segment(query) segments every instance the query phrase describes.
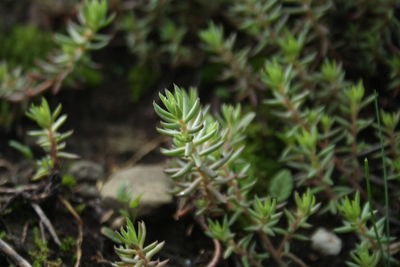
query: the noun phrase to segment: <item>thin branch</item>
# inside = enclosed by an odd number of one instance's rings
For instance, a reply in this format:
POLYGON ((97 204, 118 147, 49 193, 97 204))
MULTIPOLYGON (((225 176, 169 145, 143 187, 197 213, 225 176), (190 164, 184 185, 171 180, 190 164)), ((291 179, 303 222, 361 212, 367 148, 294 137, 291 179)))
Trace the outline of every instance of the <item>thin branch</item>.
POLYGON ((39 205, 35 203, 31 203, 31 205, 41 220, 48 230, 54 241, 58 246, 61 246, 61 243, 59 239, 55 230, 50 221, 43 211, 39 205))
POLYGON ((260 238, 262 242, 261 242, 265 250, 270 253, 272 257, 278 265, 278 266, 283 267, 287 267, 288 265, 283 261, 278 253, 274 247, 268 236, 263 232, 261 231, 257 231, 257 233, 260 238))
POLYGON ((36 184, 34 185, 26 185, 22 187, 14 188, 0 187, 0 193, 3 194, 16 194, 22 192, 28 191, 32 191, 36 190, 41 186, 36 184))
MULTIPOLYGON (((212 240, 214 244, 214 253, 212 258, 208 264, 207 263, 207 267, 216 267, 218 264, 221 254, 221 246, 218 240, 214 239, 212 239, 212 240)), ((204 216, 199 216, 195 218, 197 223, 200 225, 204 232, 208 231, 209 230, 207 224, 206 225, 204 216)))
POLYGON ((81 218, 69 202, 65 199, 61 197, 59 197, 59 198, 62 203, 72 215, 75 219, 77 221, 78 227, 78 237, 76 243, 76 261, 74 266, 77 267, 79 267, 82 255, 81 244, 82 246, 83 238, 83 222, 81 218))
POLYGON ((23 228, 23 231, 21 237, 21 244, 25 244, 24 243, 26 239, 27 234, 29 225, 31 223, 27 222, 26 222, 23 228))
POLYGON ((292 260, 300 266, 303 267, 310 267, 306 264, 299 258, 293 254, 288 252, 289 253, 283 252, 281 255, 291 259, 292 260))
POLYGON ((173 217, 175 220, 179 220, 181 217, 185 216, 185 215, 193 210, 194 210, 194 206, 190 205, 185 206, 187 207, 184 206, 178 209, 176 212, 173 217))
POLYGON ((13 249, 10 245, 0 238, 0 250, 6 255, 12 259, 18 266, 23 267, 32 267, 30 263, 28 262, 13 249))
POLYGON ((219 260, 221 256, 221 247, 220 243, 217 239, 213 239, 214 248, 214 252, 213 257, 207 265, 207 267, 216 267, 218 264, 219 260))
POLYGON ((39 222, 39 226, 40 232, 41 240, 43 243, 47 243, 47 241, 45 233, 44 225, 42 221, 39 222))
POLYGON ((134 154, 132 158, 125 162, 122 167, 130 167, 135 165, 144 157, 159 147, 160 145, 168 140, 168 138, 164 136, 160 136, 153 139, 146 143, 134 154))

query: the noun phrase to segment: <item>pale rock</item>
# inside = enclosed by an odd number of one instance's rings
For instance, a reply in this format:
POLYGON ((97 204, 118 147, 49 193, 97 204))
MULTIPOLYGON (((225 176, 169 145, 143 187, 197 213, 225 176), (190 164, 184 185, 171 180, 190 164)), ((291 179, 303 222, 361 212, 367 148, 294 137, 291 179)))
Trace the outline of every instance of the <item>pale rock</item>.
POLYGON ((110 153, 114 154, 118 154, 140 150, 148 141, 147 135, 145 131, 137 127, 133 128, 124 124, 122 125, 113 125, 107 129, 107 137, 104 144, 107 148, 110 153))
POLYGON ((76 180, 80 182, 82 181, 86 181, 94 183, 98 180, 103 179, 105 175, 105 171, 103 166, 98 163, 86 160, 80 160, 71 164, 69 168, 67 173, 72 175, 76 180))
POLYGON ((342 242, 340 238, 335 234, 323 228, 318 228, 313 234, 311 238, 312 244, 312 248, 317 251, 324 255, 337 255, 340 253, 342 246, 342 242))
POLYGON ((119 170, 110 177, 101 190, 101 195, 105 203, 109 203, 111 202, 106 200, 112 200, 111 203, 118 205, 117 196, 119 188, 128 186, 127 191, 131 193, 131 198, 134 199, 141 194, 141 199, 139 205, 139 215, 146 215, 150 214, 155 210, 165 205, 171 204, 173 200, 172 195, 168 193, 170 186, 169 179, 165 174, 163 165, 157 164, 153 164, 151 165, 138 165, 129 169, 119 170))

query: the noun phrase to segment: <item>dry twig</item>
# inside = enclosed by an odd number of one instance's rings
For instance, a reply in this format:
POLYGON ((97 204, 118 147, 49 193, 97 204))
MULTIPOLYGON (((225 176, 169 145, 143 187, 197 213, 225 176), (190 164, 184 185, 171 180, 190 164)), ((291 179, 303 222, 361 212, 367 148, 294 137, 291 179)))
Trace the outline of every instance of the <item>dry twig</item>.
POLYGON ((128 167, 133 166, 138 162, 145 156, 160 146, 160 145, 168 140, 168 138, 164 136, 160 136, 151 140, 142 146, 133 156, 133 157, 123 164, 123 167, 128 167))
POLYGON ((31 205, 41 220, 48 230, 54 241, 58 246, 61 246, 61 243, 55 231, 55 230, 50 221, 43 211, 39 205, 35 203, 31 203, 31 205))
POLYGON ((218 264, 219 260, 221 256, 221 246, 219 241, 215 239, 212 239, 214 246, 214 252, 213 257, 207 265, 207 267, 216 267, 218 264))
POLYGON ((40 185, 34 184, 36 185, 25 185, 21 187, 11 188, 4 187, 0 187, 0 193, 3 194, 16 194, 28 191, 32 191, 37 190, 39 189, 40 185))
POLYGON ((74 266, 77 267, 79 267, 82 255, 81 245, 83 240, 83 222, 79 215, 78 214, 69 202, 65 199, 61 197, 59 197, 59 198, 62 203, 72 215, 74 217, 78 224, 78 237, 76 243, 76 261, 74 266))
POLYGON ((44 244, 48 242, 47 241, 45 233, 44 225, 42 221, 40 221, 39 224, 40 234, 41 240, 44 244))
POLYGON ((28 262, 13 249, 10 245, 0 238, 0 250, 6 255, 14 261, 18 266, 23 267, 32 267, 30 263, 28 262))
POLYGON ((31 223, 27 222, 26 222, 23 228, 23 231, 21 237, 21 244, 25 244, 24 243, 26 239, 27 234, 29 225, 31 223))
POLYGON ((287 253, 283 252, 281 255, 291 259, 292 260, 300 266, 303 267, 310 267, 306 264, 299 258, 293 254, 291 253, 287 253))
MULTIPOLYGON (((214 244, 214 253, 212 258, 208 264, 207 263, 207 267, 213 267, 217 266, 221 255, 221 246, 218 240, 214 239, 212 239, 214 244)), ((199 216, 201 217, 195 218, 196 221, 201 227, 205 232, 209 230, 207 225, 203 216, 199 216)))

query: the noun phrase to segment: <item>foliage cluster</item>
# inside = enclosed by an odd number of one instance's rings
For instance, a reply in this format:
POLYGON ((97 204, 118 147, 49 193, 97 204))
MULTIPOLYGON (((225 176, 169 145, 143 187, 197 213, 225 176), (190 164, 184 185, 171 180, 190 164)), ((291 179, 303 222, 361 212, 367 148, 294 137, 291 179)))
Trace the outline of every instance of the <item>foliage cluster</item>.
MULTIPOLYGON (((350 266, 367 266, 373 262, 375 267, 379 262, 379 258, 389 259, 388 244, 392 239, 385 236, 383 218, 369 227, 367 223, 371 218, 370 205, 368 202, 362 209, 358 192, 354 201, 350 201, 347 197, 341 203, 339 199, 356 189, 363 190, 356 180, 357 189, 342 185, 340 180, 334 180, 325 174, 321 176, 321 172, 327 170, 329 175, 333 172, 325 165, 334 163, 330 161, 332 157, 334 146, 325 146, 323 150, 317 154, 319 136, 315 124, 310 132, 303 126, 297 134, 291 133, 298 147, 292 152, 302 156, 301 163, 287 164, 297 171, 297 187, 310 187, 302 194, 294 193, 295 210, 288 207, 280 211, 290 193, 286 179, 293 179, 286 171, 277 176, 280 182, 275 190, 279 192, 279 202, 269 196, 259 196, 252 194, 252 189, 256 183, 256 179, 247 175, 250 165, 241 157, 245 129, 254 117, 252 113, 241 115, 241 107, 223 106, 221 115, 211 116, 207 108, 203 110, 193 89, 188 93, 176 86, 173 94, 169 90, 159 96, 165 108, 154 103, 155 110, 162 120, 159 132, 172 137, 171 148, 160 150, 163 154, 178 158, 166 172, 170 174, 175 186, 173 193, 182 199, 179 206, 180 211, 194 210, 196 217, 210 237, 223 243, 225 247, 224 257, 228 257, 233 253, 239 256, 244 266, 262 266, 265 258, 272 257, 278 266, 285 266, 292 262, 305 266, 301 258, 290 252, 290 244, 292 239, 308 240, 308 237, 301 233, 300 229, 313 227, 306 220, 320 209, 321 203, 317 203, 316 196, 323 200, 321 212, 329 211, 334 214, 341 214, 344 219, 344 226, 337 229, 338 232, 356 232, 360 237, 360 243, 352 254, 353 262, 349 262, 350 266), (283 236, 278 246, 274 246, 270 239, 278 234, 283 236), (286 227, 282 227, 280 221, 283 212, 286 218, 286 227), (321 167, 320 160, 324 163, 321 167), (263 249, 263 253, 258 252, 263 249)), ((355 95, 362 90, 360 86, 347 89, 355 95)))
POLYGON ((146 246, 145 247, 146 231, 146 227, 143 221, 138 223, 137 231, 129 218, 127 218, 127 222, 126 226, 121 228, 120 231, 115 233, 111 231, 107 231, 107 236, 111 238, 116 243, 120 244, 115 250, 119 257, 120 261, 113 264, 113 266, 118 267, 126 267, 130 266, 141 267, 160 267, 164 266, 168 263, 168 259, 163 261, 157 260, 151 260, 164 246, 164 242, 160 242, 156 241, 146 246))
MULTIPOLYGON (((341 214, 345 219, 345 227, 338 230, 354 231, 360 235, 360 243, 352 254, 353 261, 352 266, 371 266, 379 264, 379 257, 388 265, 389 219, 389 197, 387 188, 378 191, 385 193, 386 227, 383 219, 373 223, 374 227, 365 225, 370 215, 370 204, 366 204, 363 209, 357 194, 353 209, 363 210, 348 217, 351 212, 349 200, 339 203, 340 199, 357 190, 367 202, 367 193, 364 186, 362 159, 367 156, 373 160, 382 156, 382 161, 375 160, 373 178, 381 177, 397 184, 399 175, 396 166, 398 150, 398 112, 377 110, 377 121, 372 106, 378 95, 368 93, 362 81, 354 82, 347 79, 344 67, 367 81, 376 76, 380 68, 390 68, 392 76, 388 77, 379 77, 382 85, 380 89, 391 89, 396 82, 396 68, 393 64, 397 56, 396 33, 388 29, 397 25, 399 21, 392 8, 395 4, 392 0, 363 6, 358 16, 371 15, 367 20, 356 18, 350 29, 338 38, 332 38, 342 29, 333 16, 351 16, 355 7, 360 7, 362 0, 343 3, 328 1, 255 1, 235 1, 229 4, 229 18, 237 28, 227 38, 222 25, 210 23, 208 28, 199 33, 204 49, 212 55, 211 60, 223 66, 220 77, 235 89, 236 100, 248 99, 254 105, 263 105, 267 111, 266 120, 275 120, 273 126, 280 132, 274 136, 282 141, 284 146, 280 159, 287 167, 271 181, 270 188, 277 188, 276 196, 289 195, 291 181, 295 182, 298 188, 309 187, 324 202, 320 211, 341 214), (360 56, 359 60, 347 61, 350 55, 360 56), (383 245, 379 246, 371 237, 381 239, 383 245), (384 135, 383 141, 380 145, 379 135, 382 128, 384 135), (336 12, 340 4, 346 8, 336 12), (379 147, 386 148, 385 152, 379 151, 379 147), (360 38, 360 42, 353 42, 354 38, 360 38), (369 235, 369 242, 365 241, 365 235, 369 235), (348 47, 347 42, 356 45, 348 47), (385 23, 378 22, 384 17, 385 23)), ((160 97, 166 109, 155 106, 158 115, 163 119, 161 133, 174 137, 171 150, 161 150, 166 155, 179 157, 177 172, 172 172, 172 179, 182 178, 176 184, 187 205, 195 205, 199 217, 206 211, 211 213, 205 217, 212 217, 211 208, 220 208, 213 202, 227 203, 230 198, 243 199, 233 193, 233 185, 225 186, 218 180, 231 180, 212 168, 200 169, 226 160, 229 167, 229 140, 224 135, 232 125, 220 122, 223 130, 209 139, 209 143, 198 148, 195 140, 208 133, 209 118, 203 120, 203 127, 198 120, 192 127, 184 117, 185 112, 196 106, 193 100, 186 100, 177 89, 174 95, 168 92, 160 97), (211 148, 210 155, 200 152, 211 148), (202 156, 211 162, 201 163, 202 156), (214 182, 219 185, 216 192, 214 182), (200 137, 195 136, 201 129, 200 137)), ((230 228, 240 216, 242 210, 234 208, 235 216, 209 224, 220 234, 211 236, 225 243, 228 256, 233 250, 231 240, 236 233, 231 233, 230 228)), ((282 254, 277 257, 274 248, 263 245, 280 266, 282 254)), ((235 176, 240 179, 243 174, 239 168, 235 176)), ((290 231, 291 227, 289 218, 286 231, 290 231)), ((396 192, 392 192, 391 199, 395 199, 396 192)), ((241 207, 252 207, 248 202, 241 207)), ((299 261, 290 254, 290 260, 299 261)), ((235 163, 235 170, 242 165, 235 163)))
POLYGON ((99 34, 98 31, 108 25, 113 20, 114 16, 107 16, 108 9, 106 1, 84 1, 78 13, 78 23, 70 22, 67 27, 68 35, 60 34, 55 34, 55 40, 60 48, 50 56, 48 61, 42 61, 38 62, 38 69, 32 71, 29 75, 22 73, 22 69, 9 70, 6 62, 2 63, 0 80, 1 82, 0 93, 0 97, 12 101, 21 101, 27 98, 37 95, 50 88, 55 92, 59 90, 62 82, 73 70, 79 61, 86 61, 86 64, 91 64, 89 58, 85 57, 85 52, 103 48, 109 41, 109 36, 99 34))
MULTIPOLYGON (((201 104, 195 89, 185 90, 178 87, 159 95, 162 104, 154 102, 154 110, 162 120, 158 131, 172 139, 170 146, 161 150, 164 155, 174 158, 167 172, 173 180, 173 194, 179 198, 178 217, 189 211, 194 211, 195 218, 208 236, 224 247, 223 257, 238 257, 243 266, 262 266, 273 260, 279 267, 294 264, 306 266, 305 260, 290 249, 294 239, 308 240, 308 229, 312 228, 310 217, 325 214, 342 218, 344 223, 335 229, 338 233, 352 232, 359 240, 347 260, 348 266, 387 266, 396 261, 389 246, 395 241, 390 227, 397 211, 388 205, 400 197, 397 188, 400 177, 400 137, 398 129, 400 114, 394 102, 387 104, 382 100, 397 96, 400 83, 400 60, 398 0, 353 0, 272 0, 194 1, 154 0, 143 2, 137 1, 117 2, 114 7, 120 15, 114 28, 124 37, 126 46, 135 59, 127 79, 132 85, 132 99, 138 101, 147 87, 158 86, 158 77, 168 69, 195 69, 196 82, 200 89, 212 83, 216 97, 223 95, 231 101, 242 101, 243 105, 221 105, 220 112, 215 114, 201 104), (371 181, 377 185, 373 192, 365 189, 369 182, 362 161, 369 157, 371 164, 371 181), (265 149, 271 147, 281 149, 279 161, 264 156, 265 149), (371 91, 378 85, 381 97, 371 91), (263 171, 266 161, 275 163, 263 171)), ((14 118, 15 101, 22 103, 18 108, 25 109, 28 100, 50 90, 57 93, 65 79, 82 66, 95 67, 87 52, 104 48, 110 41, 111 34, 98 33, 114 21, 106 0, 85 0, 77 8, 77 22, 68 23, 67 34, 55 34, 56 49, 33 67, 33 58, 20 52, 29 41, 36 46, 46 46, 48 35, 30 27, 15 28, 1 52, 10 54, 10 59, 0 63, 0 125, 9 126, 14 118), (21 46, 13 46, 13 37, 21 41, 21 46)), ((48 177, 60 170, 60 158, 75 158, 72 154, 64 152, 65 142, 72 132, 58 132, 66 119, 58 106, 53 113, 44 98, 40 105, 32 105, 27 114, 42 130, 29 133, 36 137, 45 154, 37 163, 36 179, 48 177)), ((164 242, 145 245, 146 228, 143 222, 136 229, 128 218, 126 227, 116 234, 108 233, 119 245, 115 249, 120 259, 114 266, 163 266, 166 262, 151 259, 163 248, 164 242)), ((12 142, 13 146, 32 159, 34 154, 20 143, 12 142)), ((47 47, 31 53, 42 57, 47 47)), ((138 200, 126 199, 125 203, 137 205, 138 200)))

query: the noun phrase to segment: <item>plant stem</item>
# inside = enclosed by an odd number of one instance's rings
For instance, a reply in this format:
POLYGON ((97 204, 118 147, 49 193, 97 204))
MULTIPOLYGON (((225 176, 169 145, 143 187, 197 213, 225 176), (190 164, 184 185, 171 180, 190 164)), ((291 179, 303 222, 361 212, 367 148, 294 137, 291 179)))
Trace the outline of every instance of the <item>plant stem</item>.
POLYGON ((291 253, 284 253, 286 252, 282 253, 282 256, 284 256, 291 259, 292 260, 298 264, 299 266, 304 267, 308 267, 308 265, 306 264, 299 258, 293 254, 291 253))
POLYGON ((373 227, 376 238, 378 242, 379 248, 383 256, 383 250, 380 238, 376 225, 376 219, 373 211, 372 204, 372 193, 370 185, 369 166, 367 158, 364 161, 364 166, 366 183, 367 187, 368 201, 370 206, 370 210, 371 218, 373 223, 373 227))
POLYGON ((277 251, 279 255, 283 255, 283 253, 282 253, 285 243, 292 238, 293 234, 297 229, 299 224, 302 219, 301 217, 297 217, 295 221, 293 223, 289 228, 290 230, 286 233, 279 246, 277 251))
POLYGON ((268 236, 263 232, 261 231, 257 231, 257 233, 261 240, 261 242, 267 252, 268 251, 271 255, 272 257, 278 265, 278 266, 283 267, 287 267, 287 265, 281 258, 278 252, 274 247, 268 236))
POLYGON ((79 215, 69 202, 69 201, 63 198, 64 197, 59 197, 59 199, 62 203, 72 215, 74 217, 77 222, 78 226, 78 236, 76 242, 76 258, 75 267, 79 267, 80 265, 81 260, 82 256, 82 251, 81 247, 83 240, 83 222, 80 216, 79 215))
MULTIPOLYGON (((378 94, 375 90, 375 98, 374 103, 377 120, 378 126, 378 133, 380 141, 381 158, 382 162, 383 169, 384 183, 385 206, 386 227, 386 231, 387 239, 390 235, 390 230, 389 215, 390 217, 389 208, 389 198, 387 170, 385 160, 384 146, 382 132, 382 128, 380 118, 380 114, 378 106, 378 94)), ((386 262, 386 266, 390 266, 390 262, 389 257, 387 257, 386 262)))
POLYGON ((221 246, 220 242, 216 239, 213 239, 214 248, 214 252, 213 257, 207 265, 207 267, 216 267, 218 264, 219 260, 221 256, 221 246))

